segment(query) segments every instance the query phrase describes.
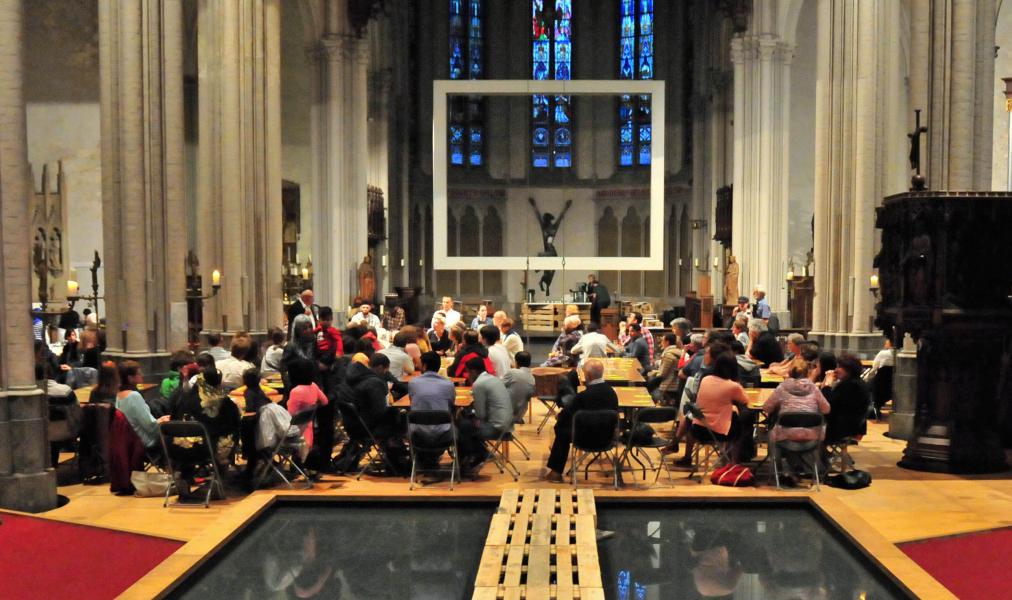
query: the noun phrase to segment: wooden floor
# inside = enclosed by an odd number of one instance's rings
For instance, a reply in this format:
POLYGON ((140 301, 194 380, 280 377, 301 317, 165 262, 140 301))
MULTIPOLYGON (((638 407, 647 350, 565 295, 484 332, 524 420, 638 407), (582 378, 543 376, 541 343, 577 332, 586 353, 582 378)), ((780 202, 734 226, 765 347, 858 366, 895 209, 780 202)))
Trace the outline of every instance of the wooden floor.
MULTIPOLYGON (((821 494, 833 496, 866 520, 874 530, 893 543, 1008 526, 1012 526, 1012 473, 986 476, 961 476, 916 472, 897 467, 904 444, 884 436, 886 424, 870 423, 869 434, 852 454, 859 468, 870 471, 874 480, 871 486, 863 490, 847 491, 822 486, 821 494)), ((240 496, 213 503, 208 510, 201 507, 163 508, 161 498, 118 497, 111 494, 106 486, 68 485, 59 488, 59 493, 71 499, 66 505, 42 515, 57 520, 106 527, 188 541, 205 529, 244 497, 240 496)), ((424 495, 497 495, 505 488, 558 487, 540 479, 553 434, 550 425, 539 435, 534 431, 542 413, 539 405, 535 410, 535 424, 520 425, 518 435, 534 455, 528 461, 514 448, 511 457, 522 473, 519 483, 500 473, 491 463, 486 465, 477 481, 464 481, 450 493, 446 481, 409 492, 406 479, 365 477, 360 481, 341 476, 324 477, 311 494, 424 495)), ((686 472, 675 471, 673 484, 662 474, 657 485, 648 490, 639 480, 619 491, 612 490, 609 477, 592 474, 588 484, 599 498, 618 495, 721 496, 745 497, 769 492, 769 488, 728 488, 688 481, 686 472)))

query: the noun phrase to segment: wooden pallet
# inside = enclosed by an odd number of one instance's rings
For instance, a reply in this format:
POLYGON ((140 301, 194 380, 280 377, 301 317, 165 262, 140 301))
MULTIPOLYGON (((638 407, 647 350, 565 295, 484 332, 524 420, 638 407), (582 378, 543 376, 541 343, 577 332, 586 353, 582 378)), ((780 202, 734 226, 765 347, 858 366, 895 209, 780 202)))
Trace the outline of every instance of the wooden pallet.
POLYGON ((596 511, 591 490, 549 489, 511 490, 504 491, 497 514, 493 516, 475 583, 474 600, 548 599, 604 600, 597 549, 596 530, 596 511))

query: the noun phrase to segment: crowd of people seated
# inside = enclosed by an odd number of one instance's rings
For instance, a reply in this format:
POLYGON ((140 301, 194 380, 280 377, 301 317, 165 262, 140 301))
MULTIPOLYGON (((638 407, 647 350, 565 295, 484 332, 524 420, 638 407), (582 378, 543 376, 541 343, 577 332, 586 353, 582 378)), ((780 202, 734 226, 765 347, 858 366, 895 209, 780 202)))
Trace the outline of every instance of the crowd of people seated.
MULTIPOLYGON (((490 443, 520 423, 536 388, 531 357, 507 312, 480 307, 468 326, 449 296, 423 325, 408 324, 403 309, 394 306, 380 319, 369 303, 363 303, 337 328, 333 309, 317 305, 308 289, 288 309, 289 327, 270 329, 262 346, 244 331, 232 334, 226 347, 221 333, 207 333, 207 349, 197 354, 183 348, 171 354, 170 369, 153 392, 142 395, 137 388, 145 379, 138 363, 102 361, 101 331, 67 332, 63 355, 55 356, 43 342, 36 345, 36 364, 50 396, 75 405, 73 388, 91 382, 90 402, 111 404, 121 413, 150 458, 162 454, 158 423, 174 420, 196 420, 205 426, 213 448, 202 448, 198 440, 170 447, 174 464, 192 464, 187 455, 210 452, 223 472, 246 463, 237 477, 249 483, 270 442, 293 435, 301 439, 300 463, 316 474, 353 469, 367 449, 354 447, 336 426, 346 404, 353 408, 397 473, 407 470, 408 442, 437 447, 448 443, 454 431, 464 475, 473 475, 489 457, 490 443), (389 401, 408 394, 412 410, 445 410, 452 415, 452 424, 408 426, 405 412, 389 401), (472 401, 466 410, 457 410, 455 380, 470 387, 472 401), (289 420, 305 411, 315 411, 312 421, 290 432, 289 420), (282 392, 267 386, 267 376, 280 375, 282 392), (94 371, 71 376, 76 368, 94 371)), ((752 434, 758 411, 750 407, 746 388, 759 386, 762 368, 785 379, 762 406, 769 422, 769 442, 822 440, 826 444, 865 434, 871 394, 861 362, 851 354, 832 355, 798 333, 787 335, 786 353, 770 328, 768 307, 760 296, 753 311, 744 296, 729 327, 694 333, 690 321, 677 317, 656 340, 640 313, 631 312, 621 324, 616 341, 603 334, 598 323, 585 323, 571 310, 543 366, 583 369, 585 388, 572 371, 560 382, 558 415, 545 478, 561 481, 569 453, 574 415, 578 410, 618 409, 616 392, 604 380, 603 357, 634 358, 656 403, 683 409, 690 402, 702 412, 703 418, 681 417, 664 454, 674 454, 685 444, 685 455, 674 464, 688 467, 696 441, 714 439, 727 446, 732 461, 749 460, 754 452, 752 434), (812 429, 778 426, 775 419, 780 412, 825 414, 825 425, 812 429)), ((181 495, 198 494, 198 473, 182 468, 177 484, 181 495)), ((892 366, 890 345, 875 360, 876 370, 892 366)), ((434 466, 440 455, 420 455, 421 466, 434 466)), ((786 480, 793 480, 796 465, 785 465, 786 480)))

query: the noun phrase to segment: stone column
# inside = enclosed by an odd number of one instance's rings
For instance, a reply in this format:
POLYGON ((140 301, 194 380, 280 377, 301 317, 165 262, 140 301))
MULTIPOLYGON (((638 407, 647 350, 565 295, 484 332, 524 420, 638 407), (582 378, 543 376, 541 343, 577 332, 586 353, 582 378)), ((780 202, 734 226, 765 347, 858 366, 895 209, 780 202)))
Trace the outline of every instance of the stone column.
POLYGON ((768 299, 775 312, 787 311, 787 301, 784 279, 788 242, 787 231, 788 191, 787 150, 789 142, 789 82, 793 45, 770 33, 754 34, 737 35, 732 41, 732 60, 734 64, 734 188, 732 248, 741 266, 740 289, 747 295, 757 283, 765 286, 768 299))
POLYGON ((364 41, 348 31, 350 27, 346 22, 346 9, 330 15, 334 21, 313 54, 318 70, 316 108, 314 112, 314 174, 317 212, 316 227, 312 235, 316 270, 316 291, 319 302, 332 305, 336 308, 348 306, 358 289, 354 273, 367 251, 368 103, 367 67, 368 51, 364 41))
POLYGON ((209 292, 214 268, 221 271, 221 290, 218 296, 204 304, 204 328, 233 332, 246 329, 257 334, 283 322, 281 282, 281 226, 280 51, 279 0, 200 0, 198 11, 199 158, 198 171, 198 248, 205 293, 209 292))
POLYGON ((912 108, 923 108, 922 120, 928 127, 927 141, 922 141, 922 172, 927 176, 927 188, 937 190, 986 190, 990 188, 994 63, 996 0, 926 0, 911 4, 911 68, 910 79, 912 108))
POLYGON ((57 500, 55 472, 47 467, 49 450, 46 442, 47 404, 43 392, 35 386, 30 310, 31 302, 31 276, 30 259, 31 235, 29 201, 32 190, 29 179, 25 106, 23 86, 22 30, 23 12, 21 0, 0 0, 0 246, 3 250, 0 259, 0 362, 0 507, 29 512, 38 512, 55 508, 57 500))
POLYGON ((153 0, 137 3, 99 3, 102 152, 102 174, 106 319, 109 354, 143 361, 148 368, 161 368, 171 351, 185 345, 187 330, 185 291, 186 220, 183 125, 182 6, 178 0, 153 0))

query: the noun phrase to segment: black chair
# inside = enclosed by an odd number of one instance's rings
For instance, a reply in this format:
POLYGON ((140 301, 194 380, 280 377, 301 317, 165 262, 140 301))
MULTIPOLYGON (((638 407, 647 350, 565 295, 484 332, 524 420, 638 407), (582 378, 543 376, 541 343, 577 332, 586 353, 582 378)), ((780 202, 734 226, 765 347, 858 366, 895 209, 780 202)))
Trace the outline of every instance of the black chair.
POLYGON ((346 402, 338 402, 338 408, 342 418, 342 424, 349 439, 347 443, 357 444, 363 451, 368 461, 356 476, 357 481, 371 468, 387 468, 391 474, 398 472, 386 454, 385 450, 361 417, 357 409, 353 404, 346 402))
POLYGON ((883 366, 877 371, 872 379, 872 395, 874 416, 880 419, 880 412, 883 406, 892 399, 894 375, 895 369, 893 366, 883 366))
POLYGON ((411 471, 409 485, 409 490, 413 490, 416 473, 425 472, 446 472, 438 467, 431 469, 419 469, 418 464, 418 452, 441 454, 448 451, 452 460, 450 467, 450 490, 454 488, 455 476, 459 479, 459 468, 457 438, 456 430, 453 424, 453 415, 447 410, 411 410, 407 415, 409 426, 409 446, 411 461, 411 471), (428 426, 443 425, 449 425, 451 436, 449 442, 435 444, 417 440, 413 433, 410 433, 410 425, 428 426))
MULTIPOLYGON (((207 492, 203 505, 207 508, 213 493, 216 488, 221 497, 225 496, 222 477, 219 472, 210 435, 202 422, 192 421, 171 421, 160 423, 158 427, 160 440, 167 472, 175 476, 180 465, 173 462, 172 454, 170 450, 177 439, 187 439, 193 448, 201 444, 207 454, 202 457, 199 453, 189 462, 195 469, 203 468, 210 477, 207 487, 207 492)), ((168 485, 162 507, 167 507, 169 497, 174 486, 168 485)))
MULTIPOLYGON (((290 489, 294 489, 292 483, 285 474, 283 470, 286 466, 294 470, 306 480, 306 489, 312 489, 313 483, 311 479, 295 459, 298 455, 304 442, 302 436, 289 436, 281 435, 275 446, 263 458, 262 465, 258 466, 261 471, 255 482, 254 489, 258 489, 271 471, 277 474, 290 489)), ((301 428, 304 424, 311 427, 315 417, 316 407, 300 412, 291 418, 290 426, 301 428)))
MULTIPOLYGON (((774 444, 770 444, 770 451, 773 455, 772 459, 774 476, 777 488, 781 490, 780 477, 780 457, 786 457, 797 456, 813 473, 813 483, 816 490, 820 490, 820 479, 818 466, 821 443, 818 439, 808 441, 801 441, 779 440, 774 444)), ((778 414, 777 423, 781 428, 802 428, 821 429, 824 424, 823 414, 811 412, 786 412, 778 414)))
MULTIPOLYGON (((645 481, 647 468, 636 456, 641 455, 650 465, 650 469, 654 470, 653 463, 646 451, 652 449, 658 452, 671 443, 671 439, 666 439, 654 434, 647 440, 636 439, 634 432, 638 429, 640 424, 648 425, 653 424, 671 423, 673 430, 678 417, 677 407, 654 407, 650 408, 643 408, 635 412, 632 422, 632 427, 624 435, 625 450, 622 457, 622 462, 629 465, 631 471, 634 471, 630 459, 635 460, 643 470, 643 476, 645 481)), ((671 470, 660 455, 657 466, 654 483, 659 479, 659 475, 662 469, 666 471, 670 482, 671 480, 671 470)))
POLYGON ((696 473, 700 474, 699 482, 702 483, 706 475, 717 462, 715 456, 729 465, 731 461, 725 447, 728 442, 719 440, 717 436, 707 425, 703 411, 695 403, 687 402, 684 408, 686 417, 693 419, 694 423, 703 427, 708 433, 709 440, 697 439, 693 452, 691 470, 688 477, 691 479, 696 473))
POLYGON ((97 402, 82 405, 83 420, 78 449, 78 473, 83 484, 99 483, 107 479, 108 473, 109 449, 109 432, 115 406, 109 403, 97 402))
POLYGON ((621 464, 618 454, 615 436, 619 421, 618 411, 613 410, 580 410, 573 415, 571 444, 572 448, 571 467, 572 483, 575 488, 577 484, 577 474, 579 466, 590 456, 590 460, 585 467, 585 481, 588 477, 590 466, 603 455, 611 459, 613 466, 614 487, 618 490, 621 464))

